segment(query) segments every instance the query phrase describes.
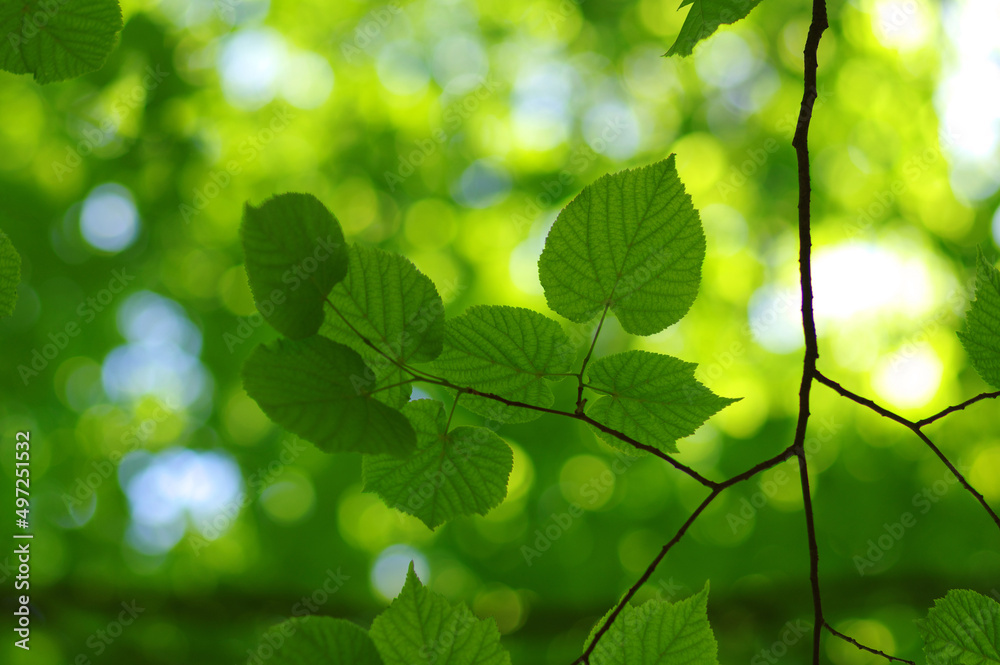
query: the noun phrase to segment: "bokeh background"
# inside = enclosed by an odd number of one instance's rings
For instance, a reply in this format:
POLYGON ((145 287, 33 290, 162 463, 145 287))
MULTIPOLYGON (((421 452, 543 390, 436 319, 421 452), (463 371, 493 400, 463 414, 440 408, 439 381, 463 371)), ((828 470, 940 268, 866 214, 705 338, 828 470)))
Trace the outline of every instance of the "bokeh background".
MULTIPOLYGON (((24 257, 23 282, 15 315, 0 322, 4 451, 18 430, 32 431, 33 650, 27 655, 4 640, 2 661, 17 663, 242 663, 264 628, 314 602, 316 612, 368 623, 397 592, 410 559, 430 587, 496 620, 516 663, 569 663, 586 635, 703 497, 703 489, 654 459, 633 459, 623 474, 614 452, 580 424, 548 418, 500 430, 516 454, 507 501, 487 516, 459 520, 432 532, 360 491, 360 459, 351 455, 325 455, 274 427, 242 390, 238 369, 253 346, 276 335, 254 312, 237 235, 242 205, 282 191, 311 191, 335 211, 351 240, 403 252, 437 283, 451 316, 478 302, 528 306, 548 313, 535 264, 558 208, 600 174, 677 154, 678 169, 704 221, 709 246, 700 298, 684 321, 648 339, 627 337, 612 320, 596 346, 599 354, 640 347, 701 363, 697 376, 720 395, 743 397, 682 444, 679 458, 712 478, 725 478, 784 448, 793 431, 802 346, 797 316, 794 155, 789 143, 797 112, 808 3, 770 0, 681 59, 661 57, 684 22, 676 0, 317 2, 125 0, 121 43, 103 70, 77 80, 41 87, 26 77, 0 73, 0 224, 24 257), (133 623, 115 626, 123 603, 144 609, 133 623), (584 514, 565 523, 573 502, 584 514)), ((984 390, 954 334, 968 302, 977 244, 994 259, 1000 238, 1000 47, 1000 8, 989 0, 835 0, 820 52, 820 98, 812 128, 816 302, 823 371, 908 416, 924 416, 984 390)), ((892 654, 920 658, 914 620, 950 587, 995 590, 1000 570, 997 531, 984 513, 912 434, 817 386, 810 444, 826 608, 836 626, 892 654), (907 512, 915 522, 893 537, 907 512)), ((809 640, 790 628, 812 622, 804 523, 794 462, 726 492, 698 521, 639 597, 685 598, 711 579, 710 613, 724 663, 805 662, 809 640)), ((931 428, 931 434, 994 506, 1000 504, 1000 427, 995 403, 982 403, 931 428)), ((824 657, 839 665, 875 662, 848 644, 826 640, 824 657)), ((13 603, 11 558, 0 569, 6 606, 13 603)), ((587 330, 566 326, 583 354, 587 330)), ((13 454, 3 454, 0 469, 13 479, 13 454)), ((556 392, 565 405, 575 398, 567 381, 556 392)), ((482 424, 460 408, 455 421, 482 424)))

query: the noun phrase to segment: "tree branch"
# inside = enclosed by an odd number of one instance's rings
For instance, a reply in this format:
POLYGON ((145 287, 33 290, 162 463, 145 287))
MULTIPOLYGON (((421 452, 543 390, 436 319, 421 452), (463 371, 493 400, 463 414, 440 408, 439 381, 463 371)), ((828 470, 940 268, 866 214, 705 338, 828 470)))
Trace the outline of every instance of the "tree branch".
POLYGON ((969 406, 983 400, 1000 397, 1000 391, 994 392, 984 392, 957 405, 949 407, 941 411, 936 414, 916 422, 915 425, 920 428, 932 423, 952 413, 963 410, 969 406))
MULTIPOLYGON (((860 396, 845 388, 837 382, 817 372, 817 380, 830 387, 843 396, 872 410, 882 416, 904 425, 920 438, 938 457, 965 488, 984 508, 1000 529, 1000 517, 990 506, 981 493, 976 490, 948 458, 921 429, 923 421, 913 422, 881 406, 869 399, 860 396)), ((959 407, 950 407, 956 411, 959 407)), ((931 419, 936 420, 941 414, 931 419)))
POLYGON ((869 399, 861 396, 847 389, 837 382, 829 378, 820 372, 817 372, 817 380, 831 388, 842 396, 868 408, 884 417, 899 423, 911 429, 915 426, 915 423, 881 406, 869 399))
POLYGON ((854 645, 860 649, 881 656, 890 661, 895 661, 912 665, 916 664, 912 661, 892 656, 883 652, 864 645, 852 638, 834 629, 828 622, 824 622, 823 626, 832 634, 854 645))
POLYGON ((804 49, 804 88, 797 125, 792 144, 796 151, 798 171, 798 215, 800 282, 802 301, 802 323, 805 341, 805 350, 799 396, 799 411, 793 447, 799 462, 800 477, 810 558, 810 578, 815 616, 813 642, 813 665, 819 665, 821 633, 824 621, 819 580, 819 556, 812 502, 809 484, 808 466, 804 445, 810 411, 810 396, 812 383, 817 374, 818 344, 813 307, 813 295, 811 271, 811 188, 808 135, 815 103, 818 96, 817 80, 819 43, 828 25, 826 0, 813 0, 812 17, 804 49))
POLYGON ((664 546, 644 572, 620 600, 610 614, 606 618, 581 656, 574 661, 572 665, 589 665, 591 656, 601 639, 605 635, 621 612, 635 594, 648 580, 656 568, 673 546, 677 544, 696 519, 721 492, 723 488, 715 488, 682 525, 668 543, 664 546))
POLYGON ((677 544, 695 520, 722 491, 782 462, 793 456, 793 446, 789 446, 782 452, 729 479, 718 484, 681 527, 670 541, 665 545, 639 578, 619 601, 595 635, 591 643, 583 653, 572 665, 589 665, 591 656, 600 640, 608 631, 625 606, 648 580, 673 546, 677 544))
POLYGON ((506 405, 571 418, 586 423, 636 448, 650 453, 662 459, 709 489, 714 489, 720 484, 705 477, 657 448, 640 442, 625 434, 603 424, 584 414, 534 405, 506 398, 496 394, 484 392, 471 388, 456 385, 444 379, 419 378, 420 381, 493 400, 506 405))

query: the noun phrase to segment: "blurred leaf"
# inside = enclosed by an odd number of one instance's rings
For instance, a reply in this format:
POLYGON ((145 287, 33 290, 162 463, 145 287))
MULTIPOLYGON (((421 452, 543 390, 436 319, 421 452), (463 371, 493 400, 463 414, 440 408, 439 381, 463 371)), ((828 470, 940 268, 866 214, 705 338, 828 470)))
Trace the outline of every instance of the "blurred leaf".
POLYGON ((413 663, 432 662, 436 665, 510 665, 510 656, 500 644, 500 633, 493 619, 478 620, 464 603, 452 606, 445 597, 424 587, 416 575, 411 561, 403 589, 389 607, 373 621, 370 634, 386 665, 409 665, 413 663))
POLYGON ((678 9, 691 5, 690 9, 678 37, 665 55, 670 56, 676 54, 683 56, 690 55, 698 42, 712 36, 721 24, 731 24, 746 17, 762 0, 684 0, 678 9))
POLYGON ((319 616, 307 616, 291 619, 270 629, 261 642, 261 647, 268 646, 273 650, 274 665, 383 665, 374 644, 366 631, 350 621, 319 616))
POLYGON ((989 598, 970 590, 950 590, 943 599, 936 600, 926 619, 916 621, 923 640, 925 654, 929 663, 940 665, 975 665, 1000 664, 1000 604, 989 598))
POLYGON ((324 300, 331 288, 346 276, 348 268, 347 250, 340 224, 321 202, 310 194, 287 193, 275 196, 256 207, 246 203, 241 230, 249 282, 258 311, 277 330, 289 338, 300 339, 315 334, 324 320, 324 300))
MULTIPOLYGON (((504 306, 474 306, 463 315, 446 322, 444 349, 434 364, 435 370, 448 380, 460 386, 498 395, 507 399, 543 407, 551 406, 554 398, 547 381, 561 378, 545 376, 568 372, 575 354, 568 339, 559 324, 543 315, 528 309, 504 306)), ((510 407, 494 400, 466 394, 460 403, 474 412, 500 422, 527 422, 541 416, 539 412, 517 407, 510 407)))
POLYGON ((300 341, 278 340, 271 344, 258 346, 247 359, 243 372, 245 389, 271 419, 286 429, 312 442, 326 452, 355 452, 405 455, 416 447, 415 434, 407 419, 398 411, 373 398, 363 387, 368 385, 364 378, 369 371, 357 353, 348 347, 319 336, 315 336, 300 341))
MULTIPOLYGON (((431 360, 440 354, 443 344, 444 306, 432 281, 424 275, 405 257, 378 249, 354 245, 348 252, 349 266, 346 278, 332 289, 329 298, 336 310, 328 309, 321 333, 356 350, 375 371, 379 387, 397 384, 411 376, 386 359, 386 355, 403 364, 431 360), (376 345, 383 353, 376 351, 359 338, 358 333, 376 345)), ((410 384, 404 384, 374 394, 392 406, 401 407, 410 397, 410 384)))
MULTIPOLYGON (((588 371, 589 385, 612 394, 599 397, 587 411, 590 417, 639 441, 653 445, 665 452, 677 452, 676 440, 692 434, 711 416, 726 406, 739 400, 717 396, 693 377, 697 365, 669 356, 643 351, 629 351, 593 361, 588 371)), ((636 451, 603 431, 595 430, 600 437, 614 446, 630 452, 636 451)))
POLYGON ((0 229, 0 317, 8 316, 13 313, 17 300, 18 286, 20 282, 20 274, 21 258, 7 235, 0 229))
MULTIPOLYGON (((707 617, 707 602, 709 585, 707 581, 703 590, 696 595, 676 603, 651 600, 638 607, 625 606, 610 628, 598 644, 590 659, 592 665, 665 665, 679 663, 686 665, 718 665, 717 644, 707 617)), ((592 641, 602 620, 591 632, 586 644, 592 641)))
POLYGON ((586 188, 562 210, 551 230, 539 261, 539 275, 549 306, 560 315, 579 323, 587 322, 610 305, 626 331, 640 335, 654 334, 675 323, 687 312, 697 296, 706 246, 699 216, 679 179, 672 154, 668 159, 640 168, 603 176, 586 188))
POLYGON ((458 516, 473 514, 483 515, 503 501, 513 462, 512 452, 507 444, 490 430, 480 427, 459 427, 446 432, 447 417, 442 402, 430 400, 416 400, 405 405, 402 411, 409 419, 417 435, 417 453, 403 460, 387 456, 365 456, 363 463, 364 491, 375 492, 390 506, 419 518, 431 529, 458 516))
POLYGON ((993 387, 1000 389, 1000 272, 987 261, 984 254, 980 250, 977 261, 977 274, 975 298, 967 314, 964 329, 958 335, 969 356, 970 363, 984 380, 993 387))
POLYGON ((117 33, 124 27, 118 0, 33 0, 29 1, 11 1, 0 3, 0 32, 4 37, 0 42, 0 68, 18 74, 32 73, 37 82, 43 84, 78 77, 98 69, 104 64, 115 45, 117 33))

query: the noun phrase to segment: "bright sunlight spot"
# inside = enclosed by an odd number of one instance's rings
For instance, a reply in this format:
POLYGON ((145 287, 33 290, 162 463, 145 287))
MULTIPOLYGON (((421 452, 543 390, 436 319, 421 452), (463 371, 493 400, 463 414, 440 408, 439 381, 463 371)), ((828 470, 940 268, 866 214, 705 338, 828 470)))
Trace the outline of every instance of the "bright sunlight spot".
POLYGON ((874 32, 881 43, 886 46, 906 50, 918 48, 923 45, 932 34, 936 16, 932 15, 930 8, 924 5, 922 1, 914 0, 880 0, 874 4, 871 16, 874 32))
POLYGON ((236 33, 224 42, 219 56, 218 67, 222 82, 223 91, 228 101, 238 108, 250 110, 260 108, 273 99, 282 83, 282 74, 286 68, 287 48, 284 38, 276 31, 269 29, 248 29, 236 33))
POLYGON ((899 354, 883 359, 876 368, 873 375, 873 387, 881 398, 900 408, 917 408, 928 404, 937 392, 943 375, 943 364, 931 347, 925 345, 908 354, 899 354))
POLYGON ((947 65, 937 91, 936 102, 945 134, 941 141, 948 151, 952 167, 951 184, 955 192, 966 199, 980 200, 991 196, 1000 184, 1000 155, 997 150, 1000 140, 1000 43, 995 39, 1000 27, 1000 4, 993 0, 959 0, 943 7, 943 23, 951 43, 947 65))
POLYGON ((149 554, 160 554, 172 548, 183 536, 188 526, 192 526, 206 539, 213 540, 230 529, 240 512, 239 496, 242 492, 241 472, 235 461, 226 453, 219 451, 197 451, 173 448, 156 455, 141 451, 129 454, 123 459, 119 468, 119 481, 128 499, 131 515, 128 540, 137 551, 149 554))
POLYGON ((372 567, 370 575, 370 581, 373 588, 383 599, 388 600, 395 598, 403 587, 410 562, 413 562, 416 574, 426 586, 429 582, 429 567, 426 557, 419 551, 412 547, 404 545, 394 545, 387 548, 380 553, 372 567))
POLYGON ((129 191, 121 185, 110 183, 95 187, 83 202, 80 217, 80 231, 87 243, 96 248, 108 252, 119 252, 132 244, 138 233, 138 213, 129 191))
POLYGON ((852 243, 823 248, 816 251, 813 265, 815 309, 818 320, 831 323, 863 316, 869 317, 889 311, 912 315, 922 314, 930 310, 933 291, 932 278, 922 257, 868 243, 852 243))

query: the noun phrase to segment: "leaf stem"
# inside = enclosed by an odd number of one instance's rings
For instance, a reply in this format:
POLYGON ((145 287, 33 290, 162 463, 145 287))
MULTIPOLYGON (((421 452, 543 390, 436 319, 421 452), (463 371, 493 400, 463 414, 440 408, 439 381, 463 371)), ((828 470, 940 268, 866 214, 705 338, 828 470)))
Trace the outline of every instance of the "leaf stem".
POLYGON ((583 414, 585 402, 583 398, 584 382, 583 375, 595 348, 597 340, 610 307, 608 303, 604 309, 587 353, 584 358, 579 371, 577 374, 578 380, 578 386, 576 408, 576 414, 583 414))
POLYGON ((453 416, 460 398, 463 393, 460 389, 456 394, 450 411, 446 422, 445 431, 446 435, 448 433, 453 416))
POLYGON ((349 329, 366 345, 390 362, 402 370, 411 374, 415 380, 427 380, 423 377, 429 377, 433 379, 440 379, 422 371, 413 369, 405 363, 387 353, 379 347, 359 331, 333 303, 328 296, 324 296, 324 300, 330 307, 340 318, 349 329))
POLYGON ((368 393, 370 395, 386 390, 411 383, 418 379, 412 378, 406 380, 395 383, 385 386, 380 387, 373 390, 368 393))

